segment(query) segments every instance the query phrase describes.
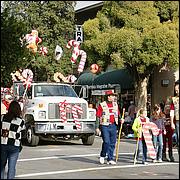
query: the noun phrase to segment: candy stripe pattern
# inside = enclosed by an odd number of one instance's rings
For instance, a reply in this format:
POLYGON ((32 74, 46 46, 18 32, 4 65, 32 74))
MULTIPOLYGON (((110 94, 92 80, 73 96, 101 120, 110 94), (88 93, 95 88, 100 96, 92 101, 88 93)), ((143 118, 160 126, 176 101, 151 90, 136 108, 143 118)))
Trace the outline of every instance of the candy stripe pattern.
POLYGON ((74 40, 70 40, 67 45, 66 47, 69 49, 73 47, 74 47, 72 55, 71 60, 72 63, 76 63, 77 58, 79 55, 79 53, 80 43, 74 40))
POLYGON ((33 81, 33 72, 29 69, 25 69, 24 71, 23 69, 22 75, 24 79, 23 80, 23 85, 26 86, 27 84, 28 88, 31 86, 32 79, 33 81))
POLYGON ((78 72, 83 72, 84 66, 85 66, 86 58, 87 56, 85 51, 81 50, 79 51, 79 55, 81 55, 81 57, 80 62, 78 68, 78 72))
POLYGON ((60 114, 60 118, 62 119, 63 123, 67 122, 66 111, 65 107, 66 103, 65 104, 66 100, 65 100, 64 102, 60 102, 59 104, 60 114))
POLYGON ((150 158, 155 159, 156 157, 156 153, 155 149, 153 145, 152 139, 152 135, 150 134, 149 130, 151 130, 153 135, 158 135, 159 131, 157 125, 155 123, 151 122, 148 122, 144 124, 142 129, 142 133, 143 133, 147 148, 148 152, 150 158))
POLYGON ((80 106, 76 105, 75 104, 72 108, 73 119, 74 119, 77 130, 80 130, 81 129, 81 125, 78 118, 78 113, 81 114, 83 113, 82 108, 80 106))

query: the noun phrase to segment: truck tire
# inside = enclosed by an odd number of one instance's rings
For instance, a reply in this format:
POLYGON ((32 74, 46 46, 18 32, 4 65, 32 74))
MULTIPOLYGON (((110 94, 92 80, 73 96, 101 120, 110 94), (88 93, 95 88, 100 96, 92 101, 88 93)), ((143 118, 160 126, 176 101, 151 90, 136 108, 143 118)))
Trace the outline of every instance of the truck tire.
POLYGON ((37 146, 39 142, 39 136, 37 136, 35 135, 32 127, 30 126, 28 126, 27 131, 27 135, 26 136, 28 145, 33 146, 37 146))
POLYGON ((85 145, 92 145, 94 143, 95 135, 95 134, 91 135, 84 135, 82 138, 82 143, 85 145))

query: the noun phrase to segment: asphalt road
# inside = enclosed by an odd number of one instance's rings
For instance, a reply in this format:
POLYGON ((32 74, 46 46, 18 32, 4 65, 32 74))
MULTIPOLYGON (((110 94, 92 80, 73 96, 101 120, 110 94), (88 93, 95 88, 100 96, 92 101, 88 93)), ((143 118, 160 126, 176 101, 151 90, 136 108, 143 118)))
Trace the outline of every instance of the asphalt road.
POLYGON ((82 144, 81 140, 77 141, 69 142, 43 142, 39 145, 35 147, 24 146, 17 163, 16 179, 179 179, 179 156, 175 148, 174 151, 175 162, 152 163, 149 158, 149 165, 144 165, 139 162, 135 165, 133 163, 133 154, 136 147, 136 142, 132 139, 121 139, 119 149, 119 155, 118 160, 116 165, 99 164, 99 153, 101 149, 101 144, 102 142, 101 137, 96 137, 93 146, 86 146, 82 144))

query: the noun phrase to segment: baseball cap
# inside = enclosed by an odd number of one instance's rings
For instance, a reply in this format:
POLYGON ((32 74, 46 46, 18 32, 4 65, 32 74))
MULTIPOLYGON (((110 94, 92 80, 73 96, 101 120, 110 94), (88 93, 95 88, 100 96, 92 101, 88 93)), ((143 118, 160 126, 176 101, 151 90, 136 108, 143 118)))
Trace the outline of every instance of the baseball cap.
POLYGON ((119 94, 113 92, 115 91, 112 90, 107 90, 106 92, 105 90, 105 95, 110 96, 108 95, 112 95, 117 96, 119 94))

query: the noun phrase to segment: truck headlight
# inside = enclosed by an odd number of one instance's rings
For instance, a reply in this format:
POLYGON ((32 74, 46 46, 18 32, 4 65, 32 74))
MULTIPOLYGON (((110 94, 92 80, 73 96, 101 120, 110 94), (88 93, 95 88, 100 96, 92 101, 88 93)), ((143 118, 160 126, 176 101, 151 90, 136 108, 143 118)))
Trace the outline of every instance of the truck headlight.
POLYGON ((46 111, 39 111, 38 115, 39 119, 46 119, 46 111))

